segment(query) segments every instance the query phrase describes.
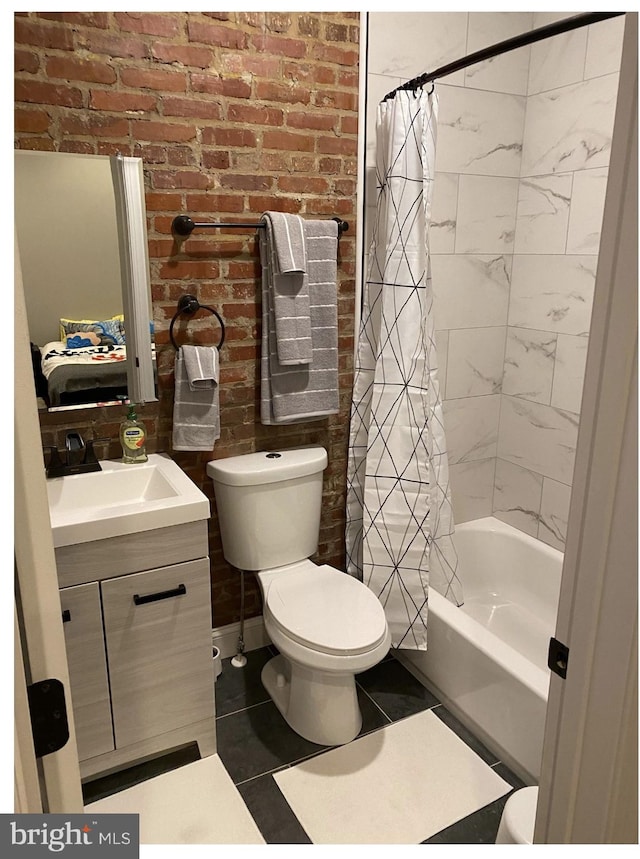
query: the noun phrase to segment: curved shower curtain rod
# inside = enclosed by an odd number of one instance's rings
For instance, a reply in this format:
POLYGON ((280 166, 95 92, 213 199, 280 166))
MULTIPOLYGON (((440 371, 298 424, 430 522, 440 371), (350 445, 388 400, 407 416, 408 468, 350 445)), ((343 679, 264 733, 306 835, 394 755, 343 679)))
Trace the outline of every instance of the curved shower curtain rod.
POLYGON ((394 98, 397 92, 409 90, 414 92, 426 84, 465 68, 471 65, 500 55, 507 52, 550 37, 611 18, 624 15, 625 12, 598 13, 584 13, 543 26, 480 50, 439 68, 434 71, 425 73, 404 83, 384 96, 383 101, 394 98))

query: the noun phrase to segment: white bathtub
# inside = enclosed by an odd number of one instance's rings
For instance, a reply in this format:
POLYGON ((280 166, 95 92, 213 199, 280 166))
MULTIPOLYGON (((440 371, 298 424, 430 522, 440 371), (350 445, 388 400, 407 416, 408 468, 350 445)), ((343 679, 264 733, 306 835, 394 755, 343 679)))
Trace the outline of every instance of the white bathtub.
POLYGON ((549 670, 546 666, 549 639, 554 634, 563 558, 563 553, 492 517, 457 525, 455 537, 465 601, 460 609, 431 589, 429 600, 427 651, 394 651, 398 658, 465 724, 528 783, 538 783, 549 681, 549 670))

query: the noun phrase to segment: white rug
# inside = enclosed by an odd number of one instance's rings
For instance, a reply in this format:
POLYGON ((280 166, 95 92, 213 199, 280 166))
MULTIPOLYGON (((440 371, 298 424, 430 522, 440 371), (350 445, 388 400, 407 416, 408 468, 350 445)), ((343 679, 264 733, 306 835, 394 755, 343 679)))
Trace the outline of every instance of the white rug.
POLYGON ((163 774, 88 805, 84 811, 100 813, 139 813, 140 844, 266 844, 233 782, 217 754, 208 757, 163 774))
POLYGON ((275 774, 274 779, 311 840, 315 844, 418 844, 452 824, 508 793, 512 788, 485 763, 433 713, 426 711, 392 724, 341 747, 332 750, 275 774))

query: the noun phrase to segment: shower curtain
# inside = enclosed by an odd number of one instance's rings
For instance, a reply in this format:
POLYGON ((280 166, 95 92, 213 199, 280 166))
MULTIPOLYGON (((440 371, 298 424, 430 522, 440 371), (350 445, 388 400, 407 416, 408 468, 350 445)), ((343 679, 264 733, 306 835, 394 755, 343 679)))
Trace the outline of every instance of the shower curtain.
POLYGON ((347 480, 347 572, 359 578, 375 592, 384 606, 394 648, 426 650, 428 593, 430 586, 458 605, 462 603, 462 586, 458 579, 442 408, 437 375, 428 238, 436 144, 437 100, 435 93, 401 91, 378 106, 376 151, 377 209, 364 294, 352 400, 347 480))

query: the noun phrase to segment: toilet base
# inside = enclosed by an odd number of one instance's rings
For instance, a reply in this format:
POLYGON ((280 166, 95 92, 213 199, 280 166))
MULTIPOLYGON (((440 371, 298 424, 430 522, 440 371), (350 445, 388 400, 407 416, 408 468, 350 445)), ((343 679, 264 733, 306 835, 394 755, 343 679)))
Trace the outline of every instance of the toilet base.
POLYGON ((508 799, 504 807, 496 839, 496 844, 532 844, 533 840, 538 794, 538 786, 529 786, 515 791, 508 799))
POLYGON ((348 743, 358 735, 362 726, 362 717, 358 702, 354 675, 324 672, 309 669, 284 657, 281 653, 266 663, 261 674, 262 683, 282 715, 293 730, 301 736, 315 744, 331 746, 348 743))

